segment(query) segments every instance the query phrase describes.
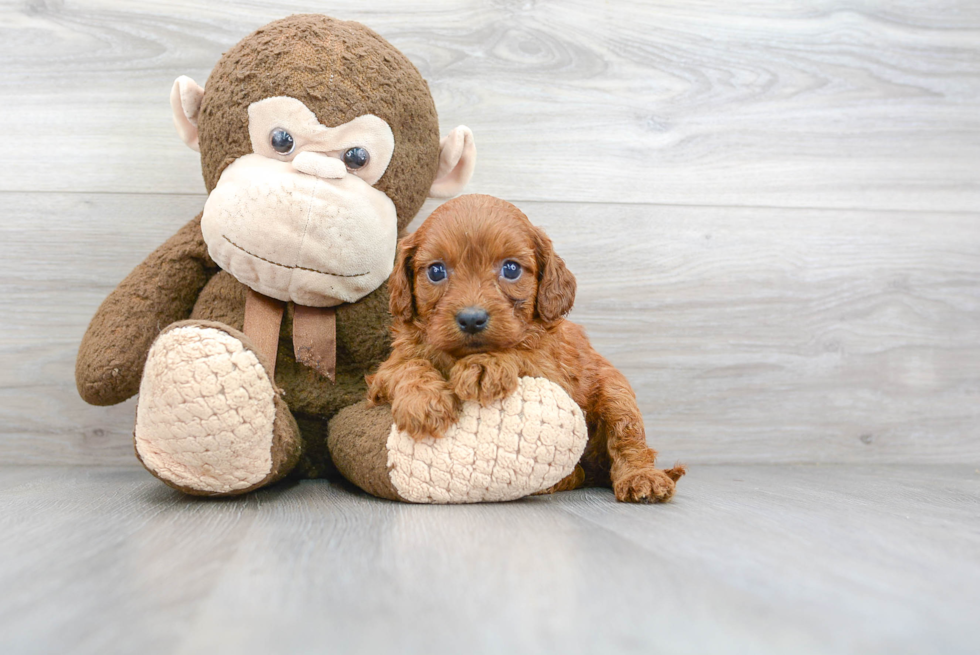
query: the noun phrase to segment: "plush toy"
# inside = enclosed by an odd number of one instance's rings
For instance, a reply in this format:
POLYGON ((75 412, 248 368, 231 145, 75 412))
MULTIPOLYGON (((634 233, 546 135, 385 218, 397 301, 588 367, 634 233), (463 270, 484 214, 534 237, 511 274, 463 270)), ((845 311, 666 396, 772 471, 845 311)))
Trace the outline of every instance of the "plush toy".
POLYGON ((585 444, 581 411, 555 385, 534 382, 495 407, 466 406, 455 431, 437 444, 407 441, 393 429, 390 406, 367 407, 365 379, 390 353, 387 278, 393 267, 397 238, 427 198, 457 195, 472 174, 476 153, 471 131, 459 126, 440 140, 434 103, 425 81, 406 57, 366 26, 315 15, 298 15, 274 22, 243 39, 219 60, 203 89, 187 77, 177 78, 171 96, 175 125, 184 142, 200 152, 208 198, 203 211, 142 262, 100 306, 82 341, 76 365, 76 382, 83 400, 98 405, 116 404, 139 393, 134 434, 137 457, 151 473, 173 488, 195 495, 231 495, 263 487, 288 475, 318 477, 337 468, 365 490, 382 497, 420 502, 507 500, 548 488, 572 472, 585 444), (534 441, 549 422, 562 440, 543 447, 534 441), (445 449, 454 449, 456 468, 445 472, 445 449), (523 452, 542 452, 539 462, 516 456, 523 452))

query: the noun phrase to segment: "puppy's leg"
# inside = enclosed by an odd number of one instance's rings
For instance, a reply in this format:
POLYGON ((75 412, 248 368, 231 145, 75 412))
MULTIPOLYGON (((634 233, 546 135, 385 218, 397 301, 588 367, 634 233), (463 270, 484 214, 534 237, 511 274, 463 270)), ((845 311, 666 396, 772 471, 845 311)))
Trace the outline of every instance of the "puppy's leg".
POLYGON ((674 495, 675 483, 686 471, 682 465, 665 471, 655 468, 656 451, 649 447, 646 442, 642 416, 635 400, 635 394, 624 376, 604 360, 599 375, 600 384, 592 408, 596 412, 597 424, 596 437, 604 440, 611 461, 610 476, 616 499, 623 502, 639 502, 644 503, 668 501, 674 495))
POLYGON ((521 373, 521 359, 512 353, 502 352, 498 353, 482 353, 463 357, 456 362, 450 372, 450 385, 457 396, 464 401, 474 401, 486 406, 496 400, 502 399, 510 395, 517 389, 519 377, 521 373))
POLYGON ((441 437, 458 418, 459 402, 442 375, 426 360, 418 358, 403 358, 396 352, 381 365, 377 373, 367 377, 369 404, 374 405, 390 402, 395 425, 416 439, 421 439, 427 436, 441 437))

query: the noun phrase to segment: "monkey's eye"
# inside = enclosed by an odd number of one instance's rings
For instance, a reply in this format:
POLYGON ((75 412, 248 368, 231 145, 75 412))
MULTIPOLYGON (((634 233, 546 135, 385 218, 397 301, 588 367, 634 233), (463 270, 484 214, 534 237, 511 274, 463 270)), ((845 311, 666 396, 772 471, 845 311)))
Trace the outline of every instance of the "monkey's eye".
POLYGON ((506 279, 512 281, 516 280, 522 275, 522 268, 520 264, 512 260, 506 260, 501 267, 501 275, 506 279))
POLYGON ((294 139, 288 132, 278 127, 277 129, 273 130, 270 136, 270 142, 274 150, 281 154, 289 154, 294 149, 294 139))
POLYGON ((354 147, 349 149, 344 153, 343 160, 346 166, 353 171, 364 167, 369 162, 369 155, 367 150, 362 147, 354 147))
POLYGON ((437 262, 429 265, 427 269, 427 276, 430 282, 434 283, 438 283, 446 279, 447 275, 447 271, 445 266, 442 262, 437 262))

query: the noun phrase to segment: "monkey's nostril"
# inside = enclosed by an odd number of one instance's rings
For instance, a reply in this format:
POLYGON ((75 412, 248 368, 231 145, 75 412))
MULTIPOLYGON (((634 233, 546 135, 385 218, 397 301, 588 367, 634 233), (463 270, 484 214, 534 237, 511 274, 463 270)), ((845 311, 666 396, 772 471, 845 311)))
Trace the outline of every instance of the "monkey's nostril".
POLYGON ((470 307, 462 310, 456 314, 456 320, 460 330, 469 334, 475 334, 484 330, 487 326, 489 319, 489 315, 485 309, 477 307, 470 307))

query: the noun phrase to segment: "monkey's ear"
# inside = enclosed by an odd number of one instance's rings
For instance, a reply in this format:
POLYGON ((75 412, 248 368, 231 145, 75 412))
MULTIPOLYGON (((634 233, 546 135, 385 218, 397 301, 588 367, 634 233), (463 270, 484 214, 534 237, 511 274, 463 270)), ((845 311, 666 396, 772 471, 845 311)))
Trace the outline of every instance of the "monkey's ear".
POLYGON ((188 76, 180 76, 175 81, 171 91, 170 100, 174 123, 178 133, 184 143, 194 150, 199 151, 197 122, 201 104, 204 93, 204 89, 188 76))
POLYGON ((398 322, 407 323, 412 320, 414 313, 413 279, 414 275, 412 258, 416 249, 416 234, 414 233, 405 237, 399 242, 395 265, 388 281, 389 301, 389 309, 392 316, 398 322))
POLYGON ((476 162, 476 148, 474 138, 470 129, 465 126, 458 126, 440 140, 440 149, 439 166, 435 179, 430 187, 429 196, 433 198, 450 198, 459 194, 471 178, 476 162))

